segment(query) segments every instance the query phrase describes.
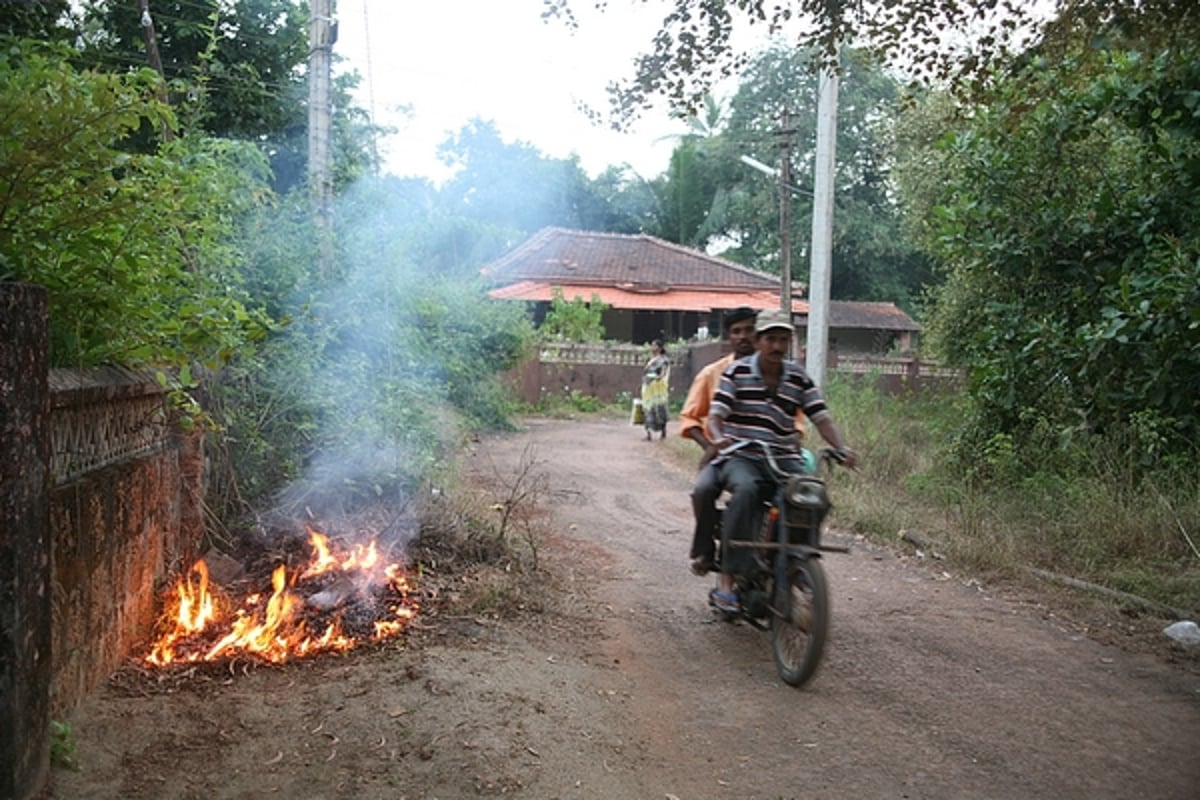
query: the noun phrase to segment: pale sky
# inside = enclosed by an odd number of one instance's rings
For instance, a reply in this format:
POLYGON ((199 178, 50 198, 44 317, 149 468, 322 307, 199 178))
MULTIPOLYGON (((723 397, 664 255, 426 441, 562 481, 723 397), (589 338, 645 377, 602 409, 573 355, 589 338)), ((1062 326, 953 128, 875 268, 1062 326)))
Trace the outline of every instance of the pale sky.
POLYGON ((356 69, 363 78, 356 100, 372 113, 377 123, 396 128, 398 132, 378 143, 387 172, 401 176, 421 175, 441 182, 448 174, 436 157, 437 145, 475 116, 494 121, 504 142, 528 142, 549 157, 564 158, 575 152, 592 178, 608 166, 628 163, 646 179, 664 173, 677 136, 687 128, 662 112, 639 122, 631 133, 620 134, 589 122, 575 106, 579 99, 607 110, 606 83, 632 75, 634 57, 647 48, 664 15, 664 4, 634 0, 611 0, 606 14, 593 12, 593 0, 577 0, 572 4, 581 26, 573 35, 561 21, 542 22, 543 0, 335 0, 338 38, 333 51, 346 62, 335 66, 335 73, 356 69), (411 117, 398 110, 411 104, 411 117))

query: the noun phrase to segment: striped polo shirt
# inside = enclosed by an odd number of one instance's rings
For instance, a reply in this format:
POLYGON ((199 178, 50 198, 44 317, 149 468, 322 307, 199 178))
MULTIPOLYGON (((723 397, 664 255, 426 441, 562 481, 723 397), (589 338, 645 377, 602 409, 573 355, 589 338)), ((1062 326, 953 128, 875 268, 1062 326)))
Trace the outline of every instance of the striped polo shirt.
POLYGON ((755 353, 732 363, 724 372, 710 405, 709 414, 723 419, 725 436, 738 441, 748 439, 766 442, 785 451, 795 453, 797 449, 795 415, 800 410, 816 424, 829 414, 821 392, 807 373, 798 363, 785 359, 779 384, 774 393, 770 392, 759 368, 759 355, 755 353))

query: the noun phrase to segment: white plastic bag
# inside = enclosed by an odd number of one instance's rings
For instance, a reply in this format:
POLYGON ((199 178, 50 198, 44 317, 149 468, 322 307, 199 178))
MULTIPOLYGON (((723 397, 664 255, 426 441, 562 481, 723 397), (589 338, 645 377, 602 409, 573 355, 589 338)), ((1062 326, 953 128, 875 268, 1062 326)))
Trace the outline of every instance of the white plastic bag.
POLYGON ((1188 620, 1175 622, 1164 629, 1163 633, 1170 638, 1185 645, 1195 645, 1200 644, 1200 628, 1195 621, 1188 620))

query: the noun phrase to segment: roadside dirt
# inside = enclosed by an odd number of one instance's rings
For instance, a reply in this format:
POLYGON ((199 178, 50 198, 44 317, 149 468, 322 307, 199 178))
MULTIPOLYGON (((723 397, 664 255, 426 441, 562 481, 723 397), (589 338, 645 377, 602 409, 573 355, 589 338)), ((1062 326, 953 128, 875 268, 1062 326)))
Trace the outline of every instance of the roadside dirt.
POLYGON ((50 798, 405 798, 426 800, 508 795, 532 798, 760 798, 989 798, 1145 798, 1194 800, 1200 791, 1200 670, 1156 636, 1161 620, 1082 620, 1039 596, 984 584, 833 531, 852 552, 825 558, 833 595, 834 623, 822 671, 801 691, 785 686, 776 676, 766 634, 715 621, 704 602, 710 583, 687 572, 690 473, 621 419, 530 420, 522 432, 479 441, 471 457, 481 471, 516 471, 527 454, 549 480, 544 502, 548 532, 540 553, 554 591, 545 608, 510 619, 436 617, 405 643, 267 668, 237 665, 156 681, 133 669, 122 670, 80 706, 70 720, 79 769, 53 771, 50 798))

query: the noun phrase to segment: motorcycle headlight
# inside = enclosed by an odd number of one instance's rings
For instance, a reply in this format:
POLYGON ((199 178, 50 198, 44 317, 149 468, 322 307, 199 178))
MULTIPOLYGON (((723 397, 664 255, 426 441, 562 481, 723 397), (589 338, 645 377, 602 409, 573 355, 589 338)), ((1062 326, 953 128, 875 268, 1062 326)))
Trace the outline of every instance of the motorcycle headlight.
POLYGON ((807 508, 822 508, 826 503, 826 499, 824 483, 820 480, 804 476, 797 476, 790 479, 786 490, 786 501, 793 506, 807 508))

